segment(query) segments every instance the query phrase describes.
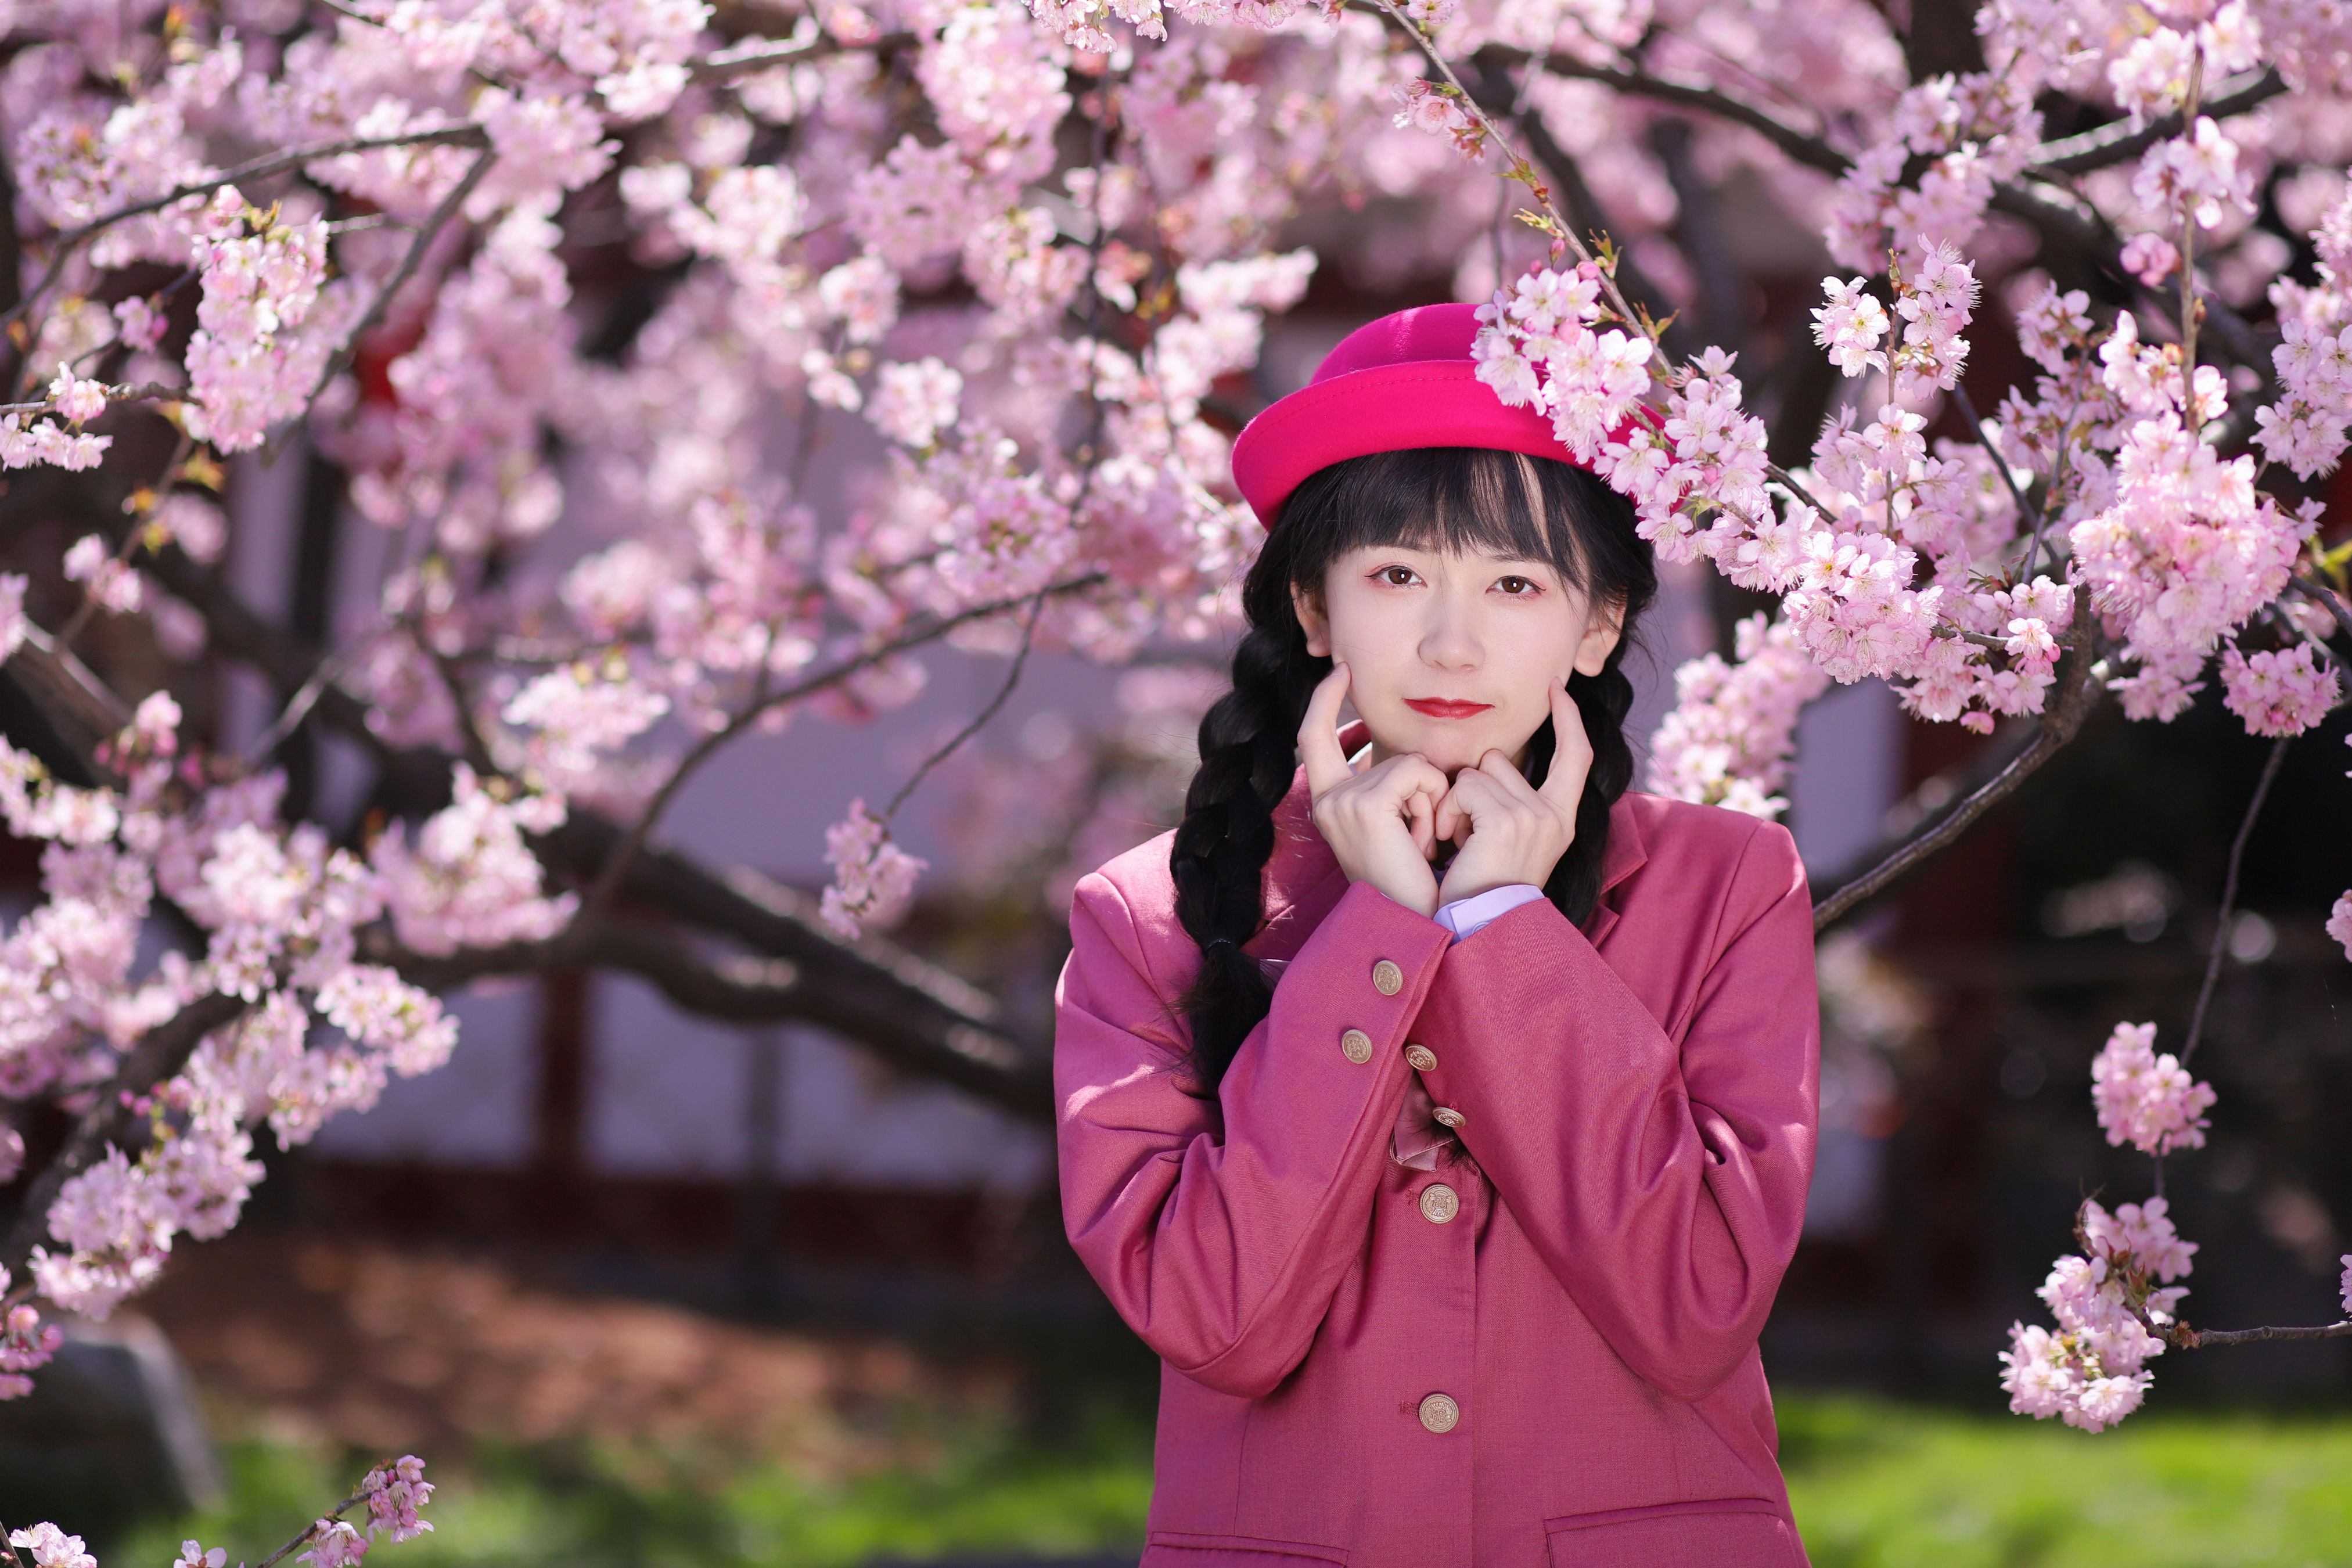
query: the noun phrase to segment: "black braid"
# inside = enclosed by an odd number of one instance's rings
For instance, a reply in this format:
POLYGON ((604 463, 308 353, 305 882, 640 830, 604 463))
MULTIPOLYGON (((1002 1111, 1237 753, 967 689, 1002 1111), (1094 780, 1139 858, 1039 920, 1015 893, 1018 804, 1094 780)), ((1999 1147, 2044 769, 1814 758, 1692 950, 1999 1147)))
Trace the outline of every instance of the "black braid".
MULTIPOLYGON (((1179 921, 1203 951, 1200 975, 1178 1005, 1191 1029, 1193 1093, 1213 1094, 1238 1047, 1271 1008, 1272 988, 1255 959, 1241 950, 1264 921, 1264 870, 1275 847, 1273 811, 1287 793, 1297 772, 1297 735, 1314 688, 1333 668, 1329 658, 1310 654, 1292 601, 1293 585, 1319 595, 1327 566, 1344 552, 1362 545, 1502 549, 1529 559, 1549 560, 1593 599, 1622 606, 1622 635, 1600 675, 1569 679, 1595 754, 1580 805, 1576 837, 1546 882, 1546 897, 1580 926, 1597 904, 1612 805, 1632 784, 1634 760, 1623 727, 1634 693, 1622 666, 1657 584, 1650 548, 1634 534, 1632 506, 1591 474, 1560 462, 1476 448, 1429 447, 1349 459, 1311 474, 1291 496, 1244 584, 1242 605, 1248 627, 1233 658, 1233 689, 1206 711, 1198 734, 1200 761, 1170 855, 1179 921), (1541 498, 1541 516, 1528 504, 1530 488, 1541 498)), ((1549 720, 1532 737, 1524 767, 1531 783, 1541 784, 1554 749, 1549 720)))
POLYGON ((1179 920, 1202 949, 1202 969, 1180 1005, 1192 1025, 1193 1073, 1203 1091, 1213 1091, 1236 1048, 1270 1008, 1271 988, 1256 961, 1240 949, 1256 932, 1263 918, 1263 871, 1276 842, 1272 813, 1294 782, 1297 731, 1314 687, 1332 669, 1331 659, 1312 655, 1287 597, 1292 542, 1276 530, 1254 567, 1244 596, 1252 624, 1233 658, 1233 689, 1206 710, 1197 734, 1201 763, 1187 791, 1185 816, 1175 835, 1171 857, 1179 920), (1272 590, 1282 595, 1278 613, 1261 618, 1255 606, 1272 590))

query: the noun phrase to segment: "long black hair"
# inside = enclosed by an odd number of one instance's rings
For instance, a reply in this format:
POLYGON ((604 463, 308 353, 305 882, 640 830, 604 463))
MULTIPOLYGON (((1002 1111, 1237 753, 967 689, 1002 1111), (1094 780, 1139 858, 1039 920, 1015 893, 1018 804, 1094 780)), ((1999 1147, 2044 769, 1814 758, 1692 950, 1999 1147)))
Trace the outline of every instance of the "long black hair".
MULTIPOLYGON (((1330 658, 1310 654, 1293 604, 1294 586, 1319 599, 1329 563, 1355 548, 1390 546, 1462 552, 1485 551, 1549 563, 1593 604, 1620 607, 1622 634, 1599 676, 1571 675, 1568 684, 1594 750, 1572 844, 1557 864, 1543 891, 1571 921, 1582 924, 1597 904, 1612 805, 1632 784, 1634 760, 1622 729, 1634 692, 1621 666, 1657 585, 1651 548, 1635 534, 1633 506, 1590 472, 1559 460, 1482 448, 1442 447, 1372 454, 1333 464, 1312 474, 1286 500, 1243 590, 1246 630, 1233 658, 1233 689, 1206 710, 1197 736, 1200 760, 1171 849, 1178 918, 1203 952, 1199 977, 1177 1005, 1189 1024, 1195 1093, 1213 1094, 1236 1049, 1270 1008, 1273 990, 1255 958, 1240 951, 1264 920, 1263 872, 1276 841, 1273 812, 1295 780, 1297 734, 1313 689, 1333 668, 1330 658)), ((1554 750, 1553 726, 1548 717, 1530 741, 1523 771, 1540 784, 1554 750)))

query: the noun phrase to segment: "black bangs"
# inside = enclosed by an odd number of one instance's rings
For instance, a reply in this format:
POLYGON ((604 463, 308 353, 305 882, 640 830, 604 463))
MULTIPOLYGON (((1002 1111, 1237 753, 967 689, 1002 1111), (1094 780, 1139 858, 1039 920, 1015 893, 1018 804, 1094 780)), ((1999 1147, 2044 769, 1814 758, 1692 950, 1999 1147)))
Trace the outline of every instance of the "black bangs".
POLYGON ((1357 548, 1391 546, 1459 553, 1483 552, 1551 564, 1569 584, 1582 590, 1589 577, 1579 540, 1591 527, 1597 479, 1562 462, 1480 447, 1444 447, 1372 454, 1327 468, 1306 479, 1281 509, 1280 528, 1299 533, 1293 563, 1302 585, 1318 585, 1329 562, 1357 548))

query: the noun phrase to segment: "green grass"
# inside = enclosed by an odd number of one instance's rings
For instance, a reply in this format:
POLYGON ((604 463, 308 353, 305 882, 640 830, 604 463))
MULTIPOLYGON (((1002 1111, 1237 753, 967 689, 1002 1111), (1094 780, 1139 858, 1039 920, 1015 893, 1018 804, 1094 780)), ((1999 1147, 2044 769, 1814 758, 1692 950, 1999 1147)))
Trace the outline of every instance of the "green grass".
POLYGON ((1815 1568, 2300 1568, 2352 1564, 2352 1419, 2194 1414, 2139 1415, 2099 1436, 2006 1415, 1966 1415, 1859 1399, 1790 1398, 1780 1401, 1784 1464, 1798 1522, 1815 1568))
MULTIPOLYGON (((462 1475, 438 1473, 430 1534, 400 1545, 380 1542, 369 1561, 384 1568, 520 1568, 539 1564, 719 1568, 732 1564, 800 1568, 852 1568, 877 1557, 922 1557, 953 1553, 1074 1555, 1139 1546, 1150 1488, 1150 1436, 1128 1426, 1047 1447, 971 1432, 947 1443, 932 1463, 829 1483, 769 1468, 725 1470, 646 1452, 570 1448, 491 1449, 476 1455, 462 1475)), ((257 1562, 344 1491, 367 1460, 306 1445, 251 1438, 226 1445, 229 1494, 223 1508, 170 1527, 142 1529, 109 1557, 108 1568, 163 1568, 185 1535, 230 1548, 232 1561, 257 1562)))
MULTIPOLYGON (((1858 1398, 1790 1395, 1780 1401, 1784 1458, 1799 1522, 1816 1568, 2299 1568, 2352 1564, 2352 1418, 2150 1414, 2095 1437, 2050 1425, 1858 1398)), ((951 1553, 1073 1555, 1135 1547, 1150 1491, 1150 1435, 1131 1418, 1100 1417, 1087 1435, 1048 1446, 980 1430, 945 1440, 929 1465, 827 1486, 768 1469, 714 1476, 676 1456, 536 1449, 483 1453, 462 1477, 447 1473, 430 1510, 436 1534, 371 1554, 372 1568, 461 1568, 540 1564, 852 1568, 873 1558, 951 1553)), ((310 1447, 252 1438, 231 1446, 232 1495, 224 1510, 124 1541, 107 1568, 163 1568, 185 1533, 254 1563, 348 1482, 355 1462, 310 1447)))

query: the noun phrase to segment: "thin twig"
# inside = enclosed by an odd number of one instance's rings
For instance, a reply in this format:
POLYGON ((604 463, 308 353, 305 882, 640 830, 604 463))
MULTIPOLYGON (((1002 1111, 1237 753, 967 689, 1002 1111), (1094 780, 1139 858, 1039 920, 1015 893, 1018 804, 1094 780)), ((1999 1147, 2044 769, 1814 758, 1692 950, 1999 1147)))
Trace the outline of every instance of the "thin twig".
POLYGON ((2328 610, 2341 630, 2352 636, 2352 611, 2333 590, 2297 575, 2289 577, 2289 588, 2319 604, 2328 610))
MULTIPOLYGON (((158 399, 177 400, 186 398, 185 389, 161 383, 107 385, 104 390, 110 405, 158 399)), ((53 397, 37 400, 5 404, 0 404, 0 414, 37 414, 53 409, 57 401, 53 397)), ((116 346, 111 342, 100 348, 116 346)))
MULTIPOLYGON (((1086 276, 1088 301, 1085 324, 1090 424, 1080 449, 1084 459, 1077 492, 1069 504, 1069 515, 1076 520, 1087 502, 1097 468, 1106 412, 1098 393, 1100 292, 1097 278, 1106 227, 1101 216, 1101 174, 1108 157, 1106 116, 1093 116, 1093 168, 1096 176, 1090 190, 1091 227, 1087 244, 1088 265, 1086 276)), ((988 704, 950 739, 927 757, 894 795, 881 816, 885 832, 926 776, 955 752, 993 718, 1017 687, 1034 644, 1034 636, 1046 596, 1042 588, 1030 603, 1014 658, 1003 681, 988 704)))
POLYGON ((2203 978, 2179 1061, 2185 1068, 2200 1040, 2202 1029, 2228 942, 2231 918, 2235 901, 2242 854, 2271 785, 2278 773, 2293 736, 2280 736, 2274 742, 2231 848, 2217 922, 2203 978))
POLYGON ((255 1568, 270 1568, 297 1548, 312 1540, 317 1531, 319 1522, 338 1519, 341 1513, 365 1500, 365 1493, 356 1492, 329 1511, 321 1521, 315 1521, 257 1564, 255 1568))
MULTIPOLYGON (((2079 392, 2061 427, 2049 479, 2044 487, 2044 503, 2036 511, 2028 552, 2021 566, 2021 579, 2029 581, 2039 566, 2045 527, 2053 509, 2057 503, 2071 449, 2066 438, 2080 410, 2082 401, 2079 392)), ((2053 565, 2063 567, 2053 549, 2053 565)))
POLYGON ((731 53, 722 52, 688 64, 688 79, 698 82, 722 82, 771 68, 814 60, 835 53, 863 49, 883 54, 906 48, 919 41, 912 32, 887 32, 860 45, 847 45, 828 34, 810 40, 731 53))
MULTIPOLYGON (((2022 489, 2017 484, 2007 459, 1994 446, 1962 383, 1956 379, 1953 393, 1974 437, 1991 458, 1994 467, 2016 504, 2021 519, 2032 519, 2036 524, 2035 535, 2038 541, 2040 511, 2031 504, 2022 489)), ((2035 563, 2030 554, 2023 570, 2030 574, 2035 563)))
POLYGON ((468 123, 385 137, 352 139, 262 157, 204 179, 184 184, 163 195, 110 212, 56 237, 51 243, 56 248, 50 265, 37 283, 15 307, 0 316, 0 329, 22 318, 58 278, 74 249, 89 237, 114 225, 242 181, 263 178, 325 158, 398 147, 438 144, 487 146, 488 134, 478 125, 468 123))
MULTIPOLYGON (((428 249, 488 173, 499 155, 494 149, 485 149, 419 228, 395 270, 376 293, 364 315, 353 324, 322 368, 303 406, 307 410, 356 356, 361 338, 384 318, 395 295, 417 271, 428 249)), ((283 433, 270 442, 270 455, 274 455, 283 433)), ((283 430, 298 428, 297 421, 289 421, 283 430)))
MULTIPOLYGON (((1028 595, 982 605, 934 622, 919 631, 870 649, 828 670, 747 706, 689 750, 661 784, 609 857, 580 904, 572 924, 581 928, 613 896, 628 867, 685 780, 708 758, 771 710, 803 700, 888 658, 937 639, 962 624, 1003 613, 1026 602, 1028 595)), ((1107 574, 1098 571, 1047 586, 1039 593, 1056 596, 1094 587, 1107 579, 1107 574)))
MULTIPOLYGON (((2200 315, 2194 279, 2194 251, 2197 219, 2193 205, 2184 204, 2179 259, 2180 285, 2180 374, 2182 377, 2182 405, 2184 419, 2195 428, 2195 384, 2197 324, 2200 315)), ((2183 127, 2194 125, 2201 94, 2205 54, 2200 42, 2194 49, 2182 115, 2183 127)))
POLYGON ((338 678, 350 655, 348 651, 337 651, 325 658, 285 705, 278 718, 247 748, 244 754, 247 768, 257 767, 305 719, 329 683, 338 678))
POLYGON ((1033 646, 1034 629, 1047 594, 1042 588, 1030 601, 1020 641, 1007 675, 990 701, 951 738, 925 759, 890 800, 882 816, 886 831, 898 812, 929 773, 955 752, 994 717, 1016 688, 1033 646))
POLYGON ((2336 705, 2340 705, 2352 689, 2352 683, 2347 683, 2345 678, 2352 674, 2346 662, 2327 643, 2311 632, 2291 613, 2282 608, 2276 600, 2265 608, 2269 617, 2288 635, 2312 648, 2320 664, 2335 671, 2338 677, 2339 693, 2336 705))
POLYGON ((2199 1331, 2183 1325, 2170 1342, 2181 1348, 2201 1348, 2273 1341, 2313 1341, 2352 1337, 2352 1318, 2330 1325, 2304 1327, 2264 1327, 2234 1331, 2199 1331))
MULTIPOLYGON (((1795 162, 1835 176, 1847 173, 1852 162, 1825 141, 1785 122, 1763 110, 1715 88, 1661 78, 1639 67, 1596 65, 1554 54, 1542 68, 1552 74, 1598 82, 1633 95, 1702 111, 1756 130, 1795 162)), ((1531 64, 1537 57, 1523 48, 1490 44, 1477 51, 1477 56, 1507 65, 1531 64)))

